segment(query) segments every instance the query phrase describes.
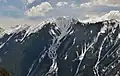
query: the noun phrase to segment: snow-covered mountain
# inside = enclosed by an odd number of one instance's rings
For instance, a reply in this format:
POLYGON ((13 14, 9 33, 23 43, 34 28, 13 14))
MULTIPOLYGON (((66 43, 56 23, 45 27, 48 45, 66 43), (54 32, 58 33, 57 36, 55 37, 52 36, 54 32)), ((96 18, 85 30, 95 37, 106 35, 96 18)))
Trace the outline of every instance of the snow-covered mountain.
POLYGON ((0 27, 0 38, 5 34, 5 30, 4 29, 0 27))
POLYGON ((40 24, 33 26, 24 25, 19 25, 12 29, 9 33, 8 35, 7 33, 1 38, 0 39, 0 65, 8 69, 8 71, 12 73, 13 76, 112 76, 119 75, 120 61, 119 63, 120 55, 120 23, 114 19, 110 20, 103 21, 95 23, 82 23, 75 19, 66 17, 59 17, 59 18, 41 22, 40 24))

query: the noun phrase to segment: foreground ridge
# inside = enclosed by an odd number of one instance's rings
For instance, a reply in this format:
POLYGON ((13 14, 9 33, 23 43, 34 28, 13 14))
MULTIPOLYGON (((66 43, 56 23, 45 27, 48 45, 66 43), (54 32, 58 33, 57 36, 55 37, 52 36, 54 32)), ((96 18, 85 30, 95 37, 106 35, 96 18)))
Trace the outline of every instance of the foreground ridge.
POLYGON ((116 20, 113 19, 94 23, 83 23, 76 19, 65 17, 59 17, 59 18, 41 22, 40 24, 33 26, 26 25, 22 25, 15 27, 11 33, 7 34, 6 34, 1 38, 0 39, 0 63, 1 65, 6 67, 10 72, 14 73, 14 76, 112 76, 119 75, 120 70, 119 72, 120 65, 119 61, 120 57, 120 23, 116 20))

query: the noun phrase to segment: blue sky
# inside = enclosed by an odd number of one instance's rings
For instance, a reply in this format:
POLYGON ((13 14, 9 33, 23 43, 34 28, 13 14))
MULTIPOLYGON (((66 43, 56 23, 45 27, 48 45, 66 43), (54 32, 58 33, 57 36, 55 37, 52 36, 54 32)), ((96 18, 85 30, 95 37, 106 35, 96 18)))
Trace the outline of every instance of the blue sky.
POLYGON ((1 12, 0 10, 0 15, 3 16, 15 17, 19 17, 23 16, 24 10, 24 4, 22 0, 0 0, 0 8, 1 12))
POLYGON ((115 11, 119 12, 116 14, 119 14, 120 6, 120 0, 0 0, 0 25, 8 26, 10 25, 23 24, 32 24, 37 23, 36 21, 40 22, 38 21, 44 20, 51 17, 65 16, 76 17, 80 18, 81 20, 96 16, 97 17, 104 15, 108 13, 110 13, 110 11, 115 11), (9 23, 9 25, 3 21, 7 20, 9 23))

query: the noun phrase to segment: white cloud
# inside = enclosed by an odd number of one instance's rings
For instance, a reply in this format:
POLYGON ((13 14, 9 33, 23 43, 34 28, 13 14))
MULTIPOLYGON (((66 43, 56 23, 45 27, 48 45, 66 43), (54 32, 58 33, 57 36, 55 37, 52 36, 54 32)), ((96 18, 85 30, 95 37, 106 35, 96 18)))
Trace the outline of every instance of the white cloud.
POLYGON ((92 6, 92 2, 89 2, 81 4, 80 3, 80 7, 91 7, 92 6))
POLYGON ((91 7, 100 5, 104 5, 109 6, 116 7, 120 6, 120 0, 90 0, 90 1, 86 3, 80 4, 80 7, 91 7))
POLYGON ((85 16, 89 19, 87 19, 82 22, 97 22, 107 20, 115 19, 119 21, 120 21, 120 11, 115 10, 117 11, 115 11, 114 10, 110 11, 110 12, 100 16, 98 15, 87 15, 85 16))
POLYGON ((92 0, 96 3, 98 3, 102 5, 103 3, 103 5, 114 6, 120 6, 120 0, 92 0))
POLYGON ((67 6, 69 4, 66 2, 59 2, 55 5, 59 7, 67 6))
POLYGON ((25 0, 23 1, 27 4, 30 4, 34 2, 36 0, 25 0))
POLYGON ((73 3, 69 5, 71 6, 69 7, 75 8, 79 7, 74 3, 73 3))
POLYGON ((120 11, 109 11, 111 12, 104 14, 106 15, 101 16, 101 17, 102 20, 109 19, 107 20, 111 19, 115 19, 120 21, 120 11))
POLYGON ((28 0, 28 3, 32 3, 36 0, 28 0))
POLYGON ((52 5, 50 3, 46 2, 42 2, 40 5, 34 6, 25 12, 26 15, 30 17, 43 16, 44 16, 46 15, 44 14, 53 9, 52 5))

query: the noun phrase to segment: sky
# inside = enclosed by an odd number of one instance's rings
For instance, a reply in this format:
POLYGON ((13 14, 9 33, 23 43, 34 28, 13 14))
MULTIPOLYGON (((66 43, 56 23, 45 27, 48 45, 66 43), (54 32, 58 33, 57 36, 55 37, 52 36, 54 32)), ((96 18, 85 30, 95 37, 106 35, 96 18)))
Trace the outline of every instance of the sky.
POLYGON ((66 16, 78 18, 82 21, 86 22, 89 21, 93 22, 97 20, 114 19, 120 20, 120 0, 0 0, 0 26, 6 28, 17 25, 23 24, 34 25, 38 24, 42 21, 51 18, 55 18, 61 16, 66 16))

